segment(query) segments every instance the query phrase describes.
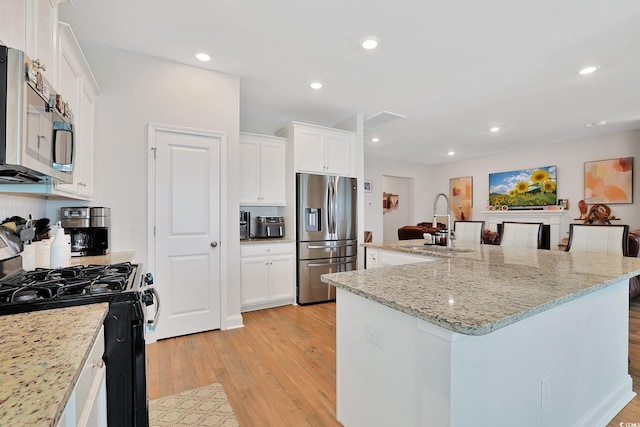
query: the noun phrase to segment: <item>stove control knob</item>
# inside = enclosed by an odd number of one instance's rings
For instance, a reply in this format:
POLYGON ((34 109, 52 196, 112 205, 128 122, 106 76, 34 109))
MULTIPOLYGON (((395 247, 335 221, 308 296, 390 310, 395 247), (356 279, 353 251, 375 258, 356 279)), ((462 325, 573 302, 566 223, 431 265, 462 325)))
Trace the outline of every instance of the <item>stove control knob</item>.
POLYGON ((155 282, 154 281, 152 273, 146 273, 144 276, 144 281, 146 285, 151 285, 155 282))
POLYGON ((143 292, 142 297, 142 302, 147 306, 153 305, 154 301, 153 295, 151 291, 149 290, 147 290, 143 292))

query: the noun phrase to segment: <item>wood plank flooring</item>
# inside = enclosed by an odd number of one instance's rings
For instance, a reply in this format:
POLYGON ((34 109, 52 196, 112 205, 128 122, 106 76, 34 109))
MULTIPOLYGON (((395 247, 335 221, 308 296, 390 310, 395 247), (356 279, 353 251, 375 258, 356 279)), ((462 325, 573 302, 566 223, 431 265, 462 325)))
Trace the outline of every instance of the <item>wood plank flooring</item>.
POLYGON ((222 383, 241 426, 342 426, 336 421, 335 370, 335 302, 304 307, 293 306, 243 313, 245 327, 237 330, 207 332, 164 340, 147 346, 147 367, 148 391, 150 400, 216 382, 222 383))
MULTIPOLYGON (((304 307, 288 306, 274 309, 243 313, 245 328, 228 331, 213 331, 164 340, 147 346, 147 375, 149 398, 154 399, 216 382, 223 385, 241 426, 342 426, 336 421, 335 404, 335 303, 326 303, 304 307)), ((629 340, 630 370, 634 383, 634 391, 640 395, 640 298, 630 303, 629 322, 629 340)), ((609 427, 618 427, 623 423, 640 423, 640 398, 636 397, 609 423, 609 427)))

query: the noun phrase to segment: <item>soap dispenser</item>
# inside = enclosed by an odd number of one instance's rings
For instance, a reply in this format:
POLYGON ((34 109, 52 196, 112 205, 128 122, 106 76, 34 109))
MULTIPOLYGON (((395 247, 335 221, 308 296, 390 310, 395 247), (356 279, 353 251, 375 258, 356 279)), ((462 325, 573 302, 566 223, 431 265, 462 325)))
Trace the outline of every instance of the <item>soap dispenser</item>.
POLYGON ((58 221, 55 232, 54 239, 51 245, 50 252, 50 268, 57 268, 67 266, 69 261, 68 256, 67 239, 66 241, 64 230, 61 225, 61 221, 58 221))

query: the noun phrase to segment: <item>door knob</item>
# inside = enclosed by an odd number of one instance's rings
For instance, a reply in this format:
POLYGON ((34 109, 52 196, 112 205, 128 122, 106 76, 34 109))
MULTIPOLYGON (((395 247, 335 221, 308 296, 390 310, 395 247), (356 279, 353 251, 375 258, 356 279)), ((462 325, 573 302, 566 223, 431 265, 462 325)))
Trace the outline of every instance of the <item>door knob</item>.
POLYGON ((210 244, 210 246, 214 248, 217 247, 218 243, 216 241, 212 241, 210 244))

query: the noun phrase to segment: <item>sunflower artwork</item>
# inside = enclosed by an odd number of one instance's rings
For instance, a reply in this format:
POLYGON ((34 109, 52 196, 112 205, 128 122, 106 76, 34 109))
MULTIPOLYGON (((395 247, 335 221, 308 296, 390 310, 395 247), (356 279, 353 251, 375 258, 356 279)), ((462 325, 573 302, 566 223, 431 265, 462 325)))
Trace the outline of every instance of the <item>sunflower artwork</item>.
POLYGON ((557 204, 556 177, 556 166, 546 166, 544 167, 489 174, 489 206, 498 207, 506 206, 510 208, 518 208, 522 209, 539 207, 557 204))

